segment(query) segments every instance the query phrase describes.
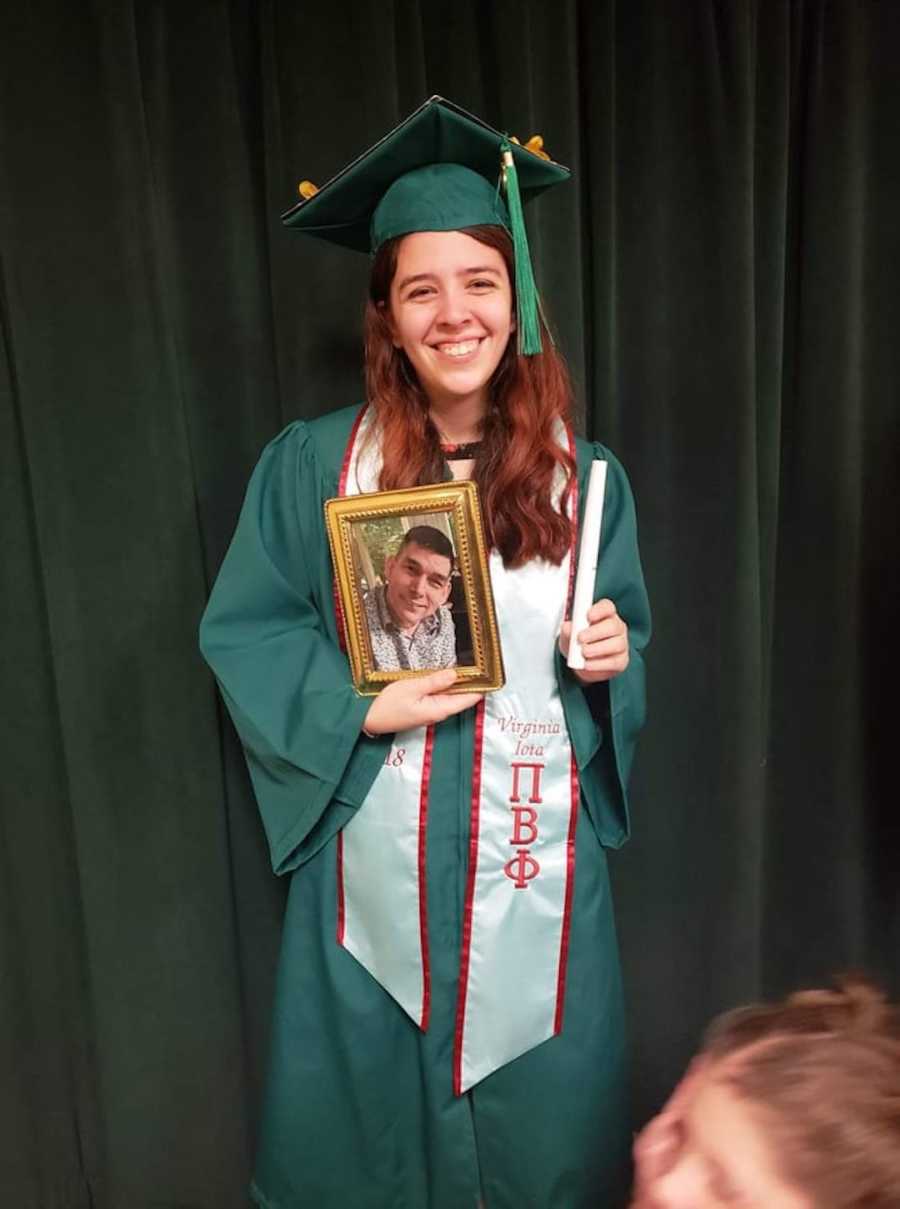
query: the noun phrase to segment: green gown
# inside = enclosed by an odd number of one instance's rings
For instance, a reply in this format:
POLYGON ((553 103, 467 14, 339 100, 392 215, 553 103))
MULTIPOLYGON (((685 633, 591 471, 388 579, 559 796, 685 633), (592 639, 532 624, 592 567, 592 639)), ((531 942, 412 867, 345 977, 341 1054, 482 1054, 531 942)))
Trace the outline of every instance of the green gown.
POLYGON ((610 683, 584 690, 558 658, 559 685, 582 786, 563 1032, 493 1073, 460 1098, 452 1092, 452 1055, 468 843, 473 710, 436 726, 427 828, 427 911, 431 958, 432 1018, 425 1034, 336 940, 336 834, 361 805, 389 749, 389 740, 360 735, 370 701, 355 694, 336 630, 330 557, 323 522, 322 501, 334 495, 356 407, 290 426, 266 448, 251 480, 239 523, 201 625, 201 642, 243 743, 276 874, 291 876, 274 1010, 269 1076, 252 1194, 265 1209, 474 1209, 562 1209, 612 1209, 620 1203, 628 1165, 629 1134, 624 1082, 624 1019, 617 948, 605 850, 624 843, 628 830, 625 788, 636 734, 644 718, 642 649, 649 635, 649 614, 638 554, 632 496, 623 469, 603 447, 577 441, 581 501, 592 458, 609 459, 597 595, 610 596, 630 628, 630 668, 610 683))

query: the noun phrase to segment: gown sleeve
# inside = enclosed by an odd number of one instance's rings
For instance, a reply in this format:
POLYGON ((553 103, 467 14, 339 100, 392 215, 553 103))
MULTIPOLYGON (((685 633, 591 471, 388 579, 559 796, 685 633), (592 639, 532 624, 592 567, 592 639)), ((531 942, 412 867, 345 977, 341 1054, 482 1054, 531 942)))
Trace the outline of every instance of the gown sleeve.
POLYGON ((322 516, 323 481, 308 426, 298 421, 267 446, 250 480, 237 528, 215 584, 200 627, 200 649, 215 674, 225 703, 241 739, 267 837, 275 873, 290 873, 323 846, 355 812, 377 774, 388 745, 387 738, 372 740, 360 733, 371 700, 358 696, 352 685, 348 661, 338 644, 331 592, 331 570, 322 516))
POLYGON ((650 609, 639 554, 634 501, 627 476, 620 462, 603 445, 593 444, 593 459, 605 459, 608 465, 601 538, 594 599, 610 598, 629 628, 630 660, 626 670, 609 681, 584 687, 560 656, 560 685, 580 778, 584 800, 601 843, 611 848, 622 846, 630 832, 627 788, 637 737, 646 715, 645 674, 643 654, 651 633, 650 609))

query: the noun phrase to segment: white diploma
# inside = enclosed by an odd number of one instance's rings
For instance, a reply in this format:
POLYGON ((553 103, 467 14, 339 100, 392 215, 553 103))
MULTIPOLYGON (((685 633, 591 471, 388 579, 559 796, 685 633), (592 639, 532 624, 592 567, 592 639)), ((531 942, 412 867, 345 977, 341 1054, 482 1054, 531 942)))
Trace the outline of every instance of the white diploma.
POLYGON ((599 556, 602 517, 604 502, 607 466, 606 460, 596 460, 592 462, 588 485, 577 570, 572 612, 572 629, 567 662, 569 669, 583 669, 585 665, 581 644, 576 641, 576 635, 588 626, 587 614, 592 603, 599 556))

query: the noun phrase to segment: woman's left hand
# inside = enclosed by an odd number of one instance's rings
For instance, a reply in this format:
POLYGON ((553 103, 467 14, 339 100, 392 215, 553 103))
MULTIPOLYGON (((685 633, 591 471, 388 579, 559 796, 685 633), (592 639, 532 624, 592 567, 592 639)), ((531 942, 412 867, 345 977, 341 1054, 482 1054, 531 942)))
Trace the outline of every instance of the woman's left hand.
MULTIPOLYGON (((629 648, 628 627, 618 614, 614 602, 608 599, 601 599, 593 604, 588 611, 588 626, 576 636, 576 641, 580 642, 584 653, 585 665, 583 669, 573 670, 576 677, 585 685, 610 680, 627 668, 629 661, 629 648)), ((559 645, 563 655, 567 657, 571 638, 571 622, 564 622, 559 637, 559 645)))

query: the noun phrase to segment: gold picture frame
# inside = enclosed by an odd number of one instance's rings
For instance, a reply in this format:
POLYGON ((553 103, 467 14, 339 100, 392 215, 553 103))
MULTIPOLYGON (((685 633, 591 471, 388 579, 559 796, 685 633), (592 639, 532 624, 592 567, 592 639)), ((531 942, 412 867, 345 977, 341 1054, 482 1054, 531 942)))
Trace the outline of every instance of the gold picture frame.
POLYGON ((325 501, 325 518, 354 684, 360 695, 375 695, 391 681, 428 674, 440 667, 456 667, 458 679, 449 692, 493 691, 503 686, 505 677, 477 488, 472 481, 456 481, 436 485, 334 498, 325 501))

